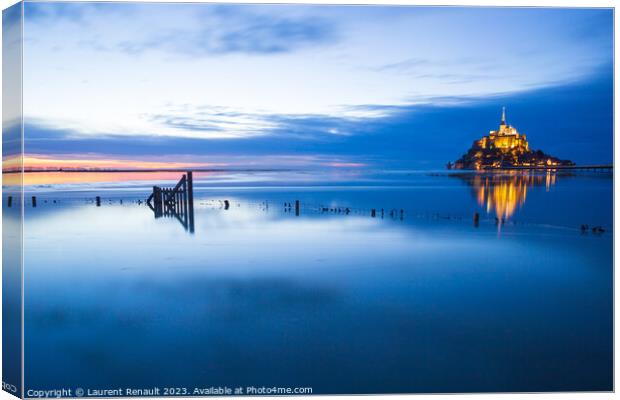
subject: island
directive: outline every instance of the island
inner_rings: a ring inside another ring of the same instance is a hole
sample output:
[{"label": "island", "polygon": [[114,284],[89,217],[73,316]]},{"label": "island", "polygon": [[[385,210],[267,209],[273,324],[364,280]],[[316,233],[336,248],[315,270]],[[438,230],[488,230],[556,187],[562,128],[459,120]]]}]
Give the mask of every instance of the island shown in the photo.
[{"label": "island", "polygon": [[448,162],[447,169],[469,169],[473,170],[510,168],[519,167],[558,167],[575,166],[572,161],[560,159],[549,155],[540,150],[531,150],[525,134],[519,133],[516,128],[506,123],[506,110],[503,106],[500,125],[498,130],[491,130],[489,134],[474,142],[471,148],[459,159],[453,163]]}]

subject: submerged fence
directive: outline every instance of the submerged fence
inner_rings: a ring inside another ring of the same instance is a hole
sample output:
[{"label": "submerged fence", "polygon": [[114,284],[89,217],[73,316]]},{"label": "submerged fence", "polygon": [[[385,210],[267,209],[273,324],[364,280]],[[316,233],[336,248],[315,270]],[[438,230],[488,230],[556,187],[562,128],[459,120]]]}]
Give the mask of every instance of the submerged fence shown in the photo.
[{"label": "submerged fence", "polygon": [[156,186],[153,187],[153,191],[146,202],[150,209],[154,212],[155,218],[166,217],[173,217],[178,219],[185,229],[192,233],[194,232],[194,211],[193,188],[193,173],[190,171],[183,175],[174,188],[163,188]]}]

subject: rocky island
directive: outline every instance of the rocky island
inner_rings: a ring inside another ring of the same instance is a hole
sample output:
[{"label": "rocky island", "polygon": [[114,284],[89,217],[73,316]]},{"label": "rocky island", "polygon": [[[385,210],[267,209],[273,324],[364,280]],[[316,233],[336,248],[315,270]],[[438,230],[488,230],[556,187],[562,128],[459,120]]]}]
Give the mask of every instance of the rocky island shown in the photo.
[{"label": "rocky island", "polygon": [[447,165],[448,169],[470,169],[474,170],[487,169],[495,169],[521,167],[529,167],[533,168],[576,165],[571,161],[561,159],[549,155],[540,150],[531,150],[525,135],[520,133],[512,126],[507,124],[505,108],[503,108],[501,122],[498,130],[491,130],[489,134],[474,142],[471,148],[458,160]]}]

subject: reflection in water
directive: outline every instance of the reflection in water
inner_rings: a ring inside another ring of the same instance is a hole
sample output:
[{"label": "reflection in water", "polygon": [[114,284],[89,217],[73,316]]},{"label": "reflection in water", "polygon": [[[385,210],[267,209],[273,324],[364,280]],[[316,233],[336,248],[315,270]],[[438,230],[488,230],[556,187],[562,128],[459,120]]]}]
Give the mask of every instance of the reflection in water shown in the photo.
[{"label": "reflection in water", "polygon": [[[479,229],[444,219],[416,218],[420,211],[435,211],[444,215],[469,214],[476,203],[477,188],[505,182],[546,185],[546,177],[536,180],[468,174],[470,185],[424,174],[415,187],[377,188],[225,188],[194,190],[196,235],[184,234],[174,218],[158,218],[141,202],[151,189],[143,182],[135,189],[37,192],[39,204],[25,208],[24,240],[30,250],[24,260],[24,314],[25,380],[33,388],[82,387],[150,387],[171,383],[188,387],[273,385],[311,387],[316,394],[357,392],[376,393],[463,391],[608,390],[613,387],[613,236],[581,235],[578,231],[523,224],[508,229],[503,239],[493,238],[494,225],[481,223]],[[542,199],[529,193],[527,211],[540,224],[568,225],[574,220],[602,223],[612,220],[612,180],[578,176],[571,182],[563,180]],[[96,195],[102,196],[100,208],[93,203]],[[175,185],[168,182],[156,183],[166,189]],[[406,211],[400,222],[400,207]]]},{"label": "reflection in water", "polygon": [[499,174],[464,174],[456,175],[465,180],[473,188],[473,192],[479,206],[486,208],[487,213],[494,212],[499,221],[504,221],[513,216],[517,209],[522,207],[525,203],[527,195],[528,188],[535,186],[540,186],[545,185],[547,192],[556,182],[556,172],[548,170],[545,174],[536,174],[528,172],[515,171],[511,171]]}]

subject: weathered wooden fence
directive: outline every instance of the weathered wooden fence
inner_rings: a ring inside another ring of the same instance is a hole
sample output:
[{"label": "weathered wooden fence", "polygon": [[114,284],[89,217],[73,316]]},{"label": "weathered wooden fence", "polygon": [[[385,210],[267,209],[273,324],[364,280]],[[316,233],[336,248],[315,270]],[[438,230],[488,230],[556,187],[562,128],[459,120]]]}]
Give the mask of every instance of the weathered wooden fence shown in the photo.
[{"label": "weathered wooden fence", "polygon": [[174,188],[165,188],[154,186],[153,191],[147,200],[147,204],[154,213],[155,218],[166,217],[173,217],[178,219],[185,229],[192,233],[194,232],[194,213],[193,190],[193,173],[190,171],[183,175]]}]

